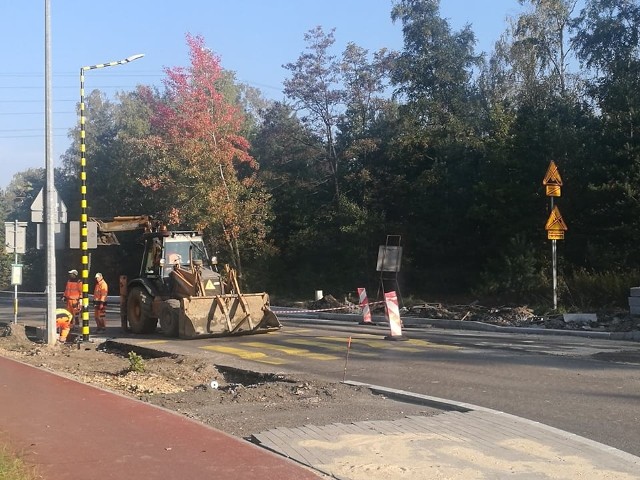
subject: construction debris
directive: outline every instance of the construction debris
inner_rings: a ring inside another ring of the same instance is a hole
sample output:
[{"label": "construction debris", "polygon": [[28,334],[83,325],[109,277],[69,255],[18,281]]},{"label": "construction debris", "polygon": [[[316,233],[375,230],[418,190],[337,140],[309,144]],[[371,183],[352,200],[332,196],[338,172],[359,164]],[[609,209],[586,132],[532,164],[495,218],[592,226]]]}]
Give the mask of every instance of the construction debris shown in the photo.
[{"label": "construction debris", "polygon": [[[507,305],[489,307],[481,305],[477,302],[461,305],[438,302],[428,303],[424,302],[400,310],[402,317],[410,317],[478,322],[500,326],[519,327],[529,327],[547,329],[584,330],[622,332],[640,330],[640,316],[633,316],[624,310],[614,310],[600,311],[596,313],[564,314],[560,312],[542,315],[536,314],[533,309],[526,306],[511,306]],[[322,298],[313,302],[304,302],[300,307],[313,311],[329,311],[341,313],[361,314],[360,306],[346,299],[342,302],[331,295],[326,295]],[[370,312],[374,315],[385,315],[385,307],[383,301],[369,301]],[[583,320],[582,317],[589,318],[588,322]]]},{"label": "construction debris", "polygon": [[473,321],[487,323],[504,326],[525,326],[540,325],[544,324],[544,318],[534,314],[533,310],[525,306],[510,307],[506,306],[496,307],[484,307],[476,304],[468,305],[444,305],[440,303],[425,303],[410,307],[407,311],[406,315],[427,318],[456,320]]},{"label": "construction debris", "polygon": [[[513,306],[485,307],[475,303],[468,305],[445,305],[441,303],[426,303],[411,306],[404,315],[409,316],[414,316],[422,318],[443,319],[479,322],[501,326],[532,327],[551,329],[586,330],[619,332],[640,330],[640,318],[631,315],[627,312],[618,310],[613,311],[601,311],[596,314],[568,315],[556,313],[543,316],[535,314],[533,310],[526,306]],[[589,316],[590,322],[585,322],[580,319],[585,315]]]},{"label": "construction debris", "polygon": [[321,299],[308,303],[306,307],[310,310],[319,311],[331,311],[341,313],[358,313],[359,307],[345,299],[345,301],[341,302],[331,295],[324,295]]}]

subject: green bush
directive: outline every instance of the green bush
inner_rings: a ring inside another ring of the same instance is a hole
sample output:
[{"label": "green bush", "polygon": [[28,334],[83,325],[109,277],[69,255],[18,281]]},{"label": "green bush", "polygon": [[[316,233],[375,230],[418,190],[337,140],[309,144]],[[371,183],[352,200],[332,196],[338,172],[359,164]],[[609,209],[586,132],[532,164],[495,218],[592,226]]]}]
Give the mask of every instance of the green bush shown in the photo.
[{"label": "green bush", "polygon": [[584,269],[579,269],[565,277],[567,291],[563,296],[563,301],[575,308],[581,310],[596,310],[606,308],[628,308],[629,289],[634,286],[640,286],[640,273],[631,271],[620,271],[590,272]]},{"label": "green bush", "polygon": [[522,302],[529,303],[533,300],[538,300],[545,295],[549,287],[550,280],[545,273],[532,245],[524,236],[516,235],[506,245],[500,257],[490,260],[481,274],[479,283],[472,292],[475,296],[492,298],[497,301],[508,302]]},{"label": "green bush", "polygon": [[129,367],[129,371],[141,373],[145,371],[145,367],[144,362],[142,357],[133,351],[130,351],[128,355],[129,361],[130,363]]}]

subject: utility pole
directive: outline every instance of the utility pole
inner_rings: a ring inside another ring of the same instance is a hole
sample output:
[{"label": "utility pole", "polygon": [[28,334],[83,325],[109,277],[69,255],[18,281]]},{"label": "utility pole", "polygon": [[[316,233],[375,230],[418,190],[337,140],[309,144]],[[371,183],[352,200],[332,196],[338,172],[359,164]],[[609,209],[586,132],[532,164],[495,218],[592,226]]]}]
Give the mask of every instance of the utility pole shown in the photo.
[{"label": "utility pole", "polygon": [[47,269],[47,341],[49,345],[56,343],[56,321],[55,317],[56,303],[56,267],[55,244],[55,225],[58,219],[57,204],[57,197],[54,184],[54,173],[52,139],[52,106],[51,69],[50,0],[45,0],[45,144],[46,198],[45,206],[46,218],[46,247]]}]

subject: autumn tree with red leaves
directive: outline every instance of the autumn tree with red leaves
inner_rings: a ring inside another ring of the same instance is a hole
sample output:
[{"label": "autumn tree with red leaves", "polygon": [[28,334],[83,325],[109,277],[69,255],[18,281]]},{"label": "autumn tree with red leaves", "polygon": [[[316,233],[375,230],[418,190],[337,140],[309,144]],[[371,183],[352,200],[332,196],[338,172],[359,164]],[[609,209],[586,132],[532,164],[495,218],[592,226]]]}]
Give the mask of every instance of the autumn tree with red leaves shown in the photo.
[{"label": "autumn tree with red leaves", "polygon": [[162,199],[161,209],[170,223],[203,230],[224,246],[237,270],[241,275],[241,258],[264,247],[268,221],[270,217],[269,197],[256,178],[257,164],[248,152],[250,145],[241,132],[245,118],[242,110],[225,96],[222,91],[230,79],[221,67],[219,58],[206,47],[202,37],[187,35],[191,64],[190,68],[174,67],[166,70],[165,91],[163,95],[155,95],[148,89],[147,100],[152,106],[151,135],[143,139],[140,146],[149,160],[141,180],[142,185],[158,193],[157,198]]}]

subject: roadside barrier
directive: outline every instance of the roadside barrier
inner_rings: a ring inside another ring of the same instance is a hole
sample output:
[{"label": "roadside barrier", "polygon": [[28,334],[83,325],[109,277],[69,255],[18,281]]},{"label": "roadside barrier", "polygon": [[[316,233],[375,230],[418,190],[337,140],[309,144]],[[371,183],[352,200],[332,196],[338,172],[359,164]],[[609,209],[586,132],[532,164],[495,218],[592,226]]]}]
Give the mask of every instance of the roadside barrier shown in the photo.
[{"label": "roadside barrier", "polygon": [[359,324],[372,324],[372,318],[368,302],[368,300],[365,288],[359,288],[357,289],[359,297],[359,304],[362,310],[363,319]]},{"label": "roadside barrier", "polygon": [[394,290],[390,292],[385,292],[385,308],[390,328],[390,335],[384,337],[387,340],[405,340],[408,339],[402,335],[402,322],[400,317],[397,294]]}]

